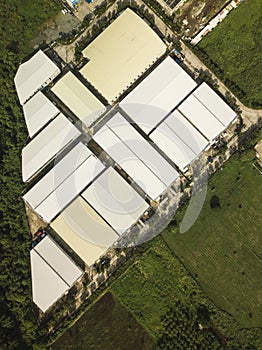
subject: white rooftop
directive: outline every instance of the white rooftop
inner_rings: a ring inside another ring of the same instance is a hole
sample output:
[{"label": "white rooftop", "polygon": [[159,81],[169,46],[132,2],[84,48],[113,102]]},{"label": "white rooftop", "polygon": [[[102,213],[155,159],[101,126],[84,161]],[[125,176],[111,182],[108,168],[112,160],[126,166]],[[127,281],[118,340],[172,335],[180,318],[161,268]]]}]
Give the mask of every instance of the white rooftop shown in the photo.
[{"label": "white rooftop", "polygon": [[[105,168],[103,164],[92,153],[77,167],[75,171],[70,174],[61,184],[54,188],[42,202],[33,209],[45,222],[50,223],[68,204],[76,198],[81,191],[92,182],[97,175]],[[56,168],[55,170],[55,176],[56,174]],[[32,196],[32,193],[29,194]]]},{"label": "white rooftop", "polygon": [[49,83],[56,76],[60,73],[60,69],[56,65],[43,51],[39,50],[36,54],[27,61],[21,64],[18,69],[14,79],[15,84],[18,96],[21,104],[23,104],[31,97],[42,87]]},{"label": "white rooftop", "polygon": [[35,209],[71,175],[75,172],[78,168],[92,153],[89,149],[80,142],[69,152],[60,160],[58,157],[54,167],[25,194],[23,198],[32,209]]},{"label": "white rooftop", "polygon": [[118,234],[122,234],[134,224],[143,214],[147,210],[149,206],[144,200],[114,169],[110,167],[91,184],[82,194],[82,196],[104,220],[110,224]]},{"label": "white rooftop", "polygon": [[64,252],[48,235],[36,245],[34,249],[55,271],[64,281],[68,286],[72,286],[78,278],[82,275],[82,271]]},{"label": "white rooftop", "polygon": [[178,108],[179,112],[180,112],[200,131],[209,141],[213,141],[218,135],[224,131],[225,127],[196,97],[192,93]]},{"label": "white rooftop", "polygon": [[134,121],[147,135],[160,121],[197,86],[196,82],[187,74],[181,66],[174,61],[171,57],[168,57],[161,63],[136,87],[120,102],[120,106]]},{"label": "white rooftop", "polygon": [[60,112],[57,107],[39,90],[30,100],[23,105],[23,110],[26,123],[30,138],[32,138],[34,135],[36,133],[51,120]]},{"label": "white rooftop", "polygon": [[176,110],[166,118],[150,135],[150,137],[154,142],[182,171],[185,171],[188,166],[208,145],[208,141],[196,130],[194,126],[187,121],[182,114]]},{"label": "white rooftop", "polygon": [[24,182],[29,180],[55,156],[61,150],[78,136],[80,135],[80,131],[62,114],[59,114],[54,120],[33,139],[23,148],[22,153],[22,174]]},{"label": "white rooftop", "polygon": [[65,293],[83,273],[81,269],[77,267],[73,261],[65,254],[63,250],[56,245],[53,240],[46,236],[35,248],[30,251],[32,284],[33,301],[44,313],[61,297],[65,294]]},{"label": "white rooftop", "polygon": [[103,126],[93,138],[122,168],[153,200],[157,199],[166,189],[166,188],[178,178],[178,174],[174,168],[145,140],[121,114],[117,113],[113,118]]},{"label": "white rooftop", "polygon": [[222,100],[219,95],[204,82],[195,90],[193,94],[222,124],[226,127],[227,127],[235,120],[237,116],[236,114],[226,102]]}]

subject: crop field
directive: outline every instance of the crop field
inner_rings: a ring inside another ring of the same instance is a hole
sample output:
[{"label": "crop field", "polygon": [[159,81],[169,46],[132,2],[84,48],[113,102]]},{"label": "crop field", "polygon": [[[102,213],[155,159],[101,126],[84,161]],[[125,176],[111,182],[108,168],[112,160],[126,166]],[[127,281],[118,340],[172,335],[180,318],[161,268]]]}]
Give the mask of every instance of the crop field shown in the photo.
[{"label": "crop field", "polygon": [[101,350],[130,350],[137,349],[152,350],[156,348],[155,341],[143,328],[136,320],[113,296],[109,291],[99,299],[89,311],[76,322],[74,326],[69,329],[65,334],[60,337],[56,343],[52,346],[51,350]]},{"label": "crop field", "polygon": [[[262,19],[262,4],[260,0],[245,0],[238,8],[233,10],[222,23],[221,23],[210,33],[202,39],[197,48],[204,51],[208,57],[218,68],[220,72],[219,75],[230,89],[247,105],[256,108],[261,108],[262,104],[262,90],[261,75],[262,65],[261,56],[262,44],[261,39],[262,29],[261,25]],[[210,66],[210,62],[205,62]],[[205,57],[199,56],[205,60]]]},{"label": "crop field", "polygon": [[[261,325],[262,313],[262,302],[260,293],[262,288],[261,277],[261,260],[262,238],[261,234],[262,212],[262,176],[253,165],[254,152],[250,150],[240,155],[235,155],[222,170],[211,179],[205,204],[199,217],[194,225],[186,233],[180,234],[177,226],[170,227],[162,234],[165,240],[174,253],[178,256],[206,293],[214,302],[218,306],[232,315],[242,327],[257,327]],[[177,219],[179,224],[179,216]]]}]

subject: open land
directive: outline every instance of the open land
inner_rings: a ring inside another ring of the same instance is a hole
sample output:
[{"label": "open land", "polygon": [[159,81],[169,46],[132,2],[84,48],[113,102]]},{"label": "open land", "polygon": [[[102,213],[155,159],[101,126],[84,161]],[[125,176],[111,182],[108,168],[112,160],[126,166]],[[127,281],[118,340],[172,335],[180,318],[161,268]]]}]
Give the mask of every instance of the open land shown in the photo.
[{"label": "open land", "polygon": [[218,13],[221,8],[229,1],[227,0],[219,0],[215,1],[211,0],[188,0],[179,8],[175,14],[176,16],[175,18],[180,22],[182,26],[183,32],[185,32],[186,36],[190,37],[197,33],[201,27],[207,23],[212,17]]},{"label": "open land", "polygon": [[[241,155],[235,155],[220,173],[211,179],[205,204],[199,217],[195,224],[184,234],[179,233],[177,227],[170,227],[164,232],[163,237],[171,249],[182,261],[201,286],[207,295],[220,307],[234,316],[242,327],[259,327],[262,316],[262,304],[260,296],[261,282],[258,277],[261,270],[261,254],[262,242],[261,235],[262,209],[261,199],[262,195],[262,187],[261,174],[252,164],[254,155],[251,151]],[[211,209],[210,202],[215,195],[219,200],[219,207]]]},{"label": "open land", "polygon": [[130,312],[118,302],[110,292],[108,292],[100,298],[92,308],[72,327],[62,336],[59,339],[52,348],[54,350],[72,350],[79,349],[112,350],[131,350],[136,349],[151,350],[156,348],[155,341],[143,328],[136,320]]},{"label": "open land", "polygon": [[229,14],[225,20],[221,23],[199,43],[198,50],[203,50],[209,58],[202,57],[201,52],[199,52],[201,58],[210,66],[210,61],[219,68],[214,71],[239,98],[247,105],[254,108],[261,108],[262,94],[261,71],[262,70],[261,53],[262,48],[261,39],[262,6],[261,1],[257,0],[249,1],[243,3]]}]

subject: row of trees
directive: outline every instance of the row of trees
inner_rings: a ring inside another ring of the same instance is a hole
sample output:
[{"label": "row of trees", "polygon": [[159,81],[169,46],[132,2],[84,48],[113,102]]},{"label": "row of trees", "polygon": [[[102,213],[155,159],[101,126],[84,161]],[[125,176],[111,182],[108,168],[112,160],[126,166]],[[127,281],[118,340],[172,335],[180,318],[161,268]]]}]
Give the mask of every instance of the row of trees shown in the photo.
[{"label": "row of trees", "polygon": [[1,26],[0,75],[1,82],[0,105],[0,230],[0,349],[31,349],[35,338],[37,325],[34,315],[34,309],[31,297],[30,263],[29,254],[31,239],[25,215],[24,206],[20,196],[24,186],[21,180],[21,150],[25,144],[27,137],[27,133],[22,112],[18,100],[14,85],[14,77],[21,60],[31,51],[30,42],[34,37],[44,21],[58,12],[59,6],[48,0],[37,0],[30,2],[25,2],[21,0],[16,1],[4,1],[1,5],[0,22]]}]

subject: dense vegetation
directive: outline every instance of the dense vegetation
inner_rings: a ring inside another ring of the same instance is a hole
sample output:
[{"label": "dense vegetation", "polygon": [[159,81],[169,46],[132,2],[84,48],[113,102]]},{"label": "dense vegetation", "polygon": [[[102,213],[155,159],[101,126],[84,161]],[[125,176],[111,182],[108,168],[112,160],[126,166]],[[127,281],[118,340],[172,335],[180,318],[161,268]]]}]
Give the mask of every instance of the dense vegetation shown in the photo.
[{"label": "dense vegetation", "polygon": [[261,58],[262,44],[261,42],[262,28],[261,24],[262,20],[262,4],[260,0],[253,0],[251,1],[246,1],[230,13],[227,18],[202,40],[195,49],[202,60],[223,80],[230,90],[234,93],[247,105],[254,108],[262,108],[262,92],[261,75],[262,65]]},{"label": "dense vegetation", "polygon": [[21,61],[32,49],[30,42],[35,36],[44,21],[57,13],[59,6],[52,1],[46,0],[19,0],[15,1],[5,0],[1,5],[0,23],[1,27],[0,73],[1,81],[0,110],[0,241],[0,349],[30,349],[32,340],[35,336],[36,326],[32,311],[30,271],[29,251],[31,239],[25,216],[24,207],[20,197],[23,186],[21,179],[21,150],[26,141],[27,135],[24,121],[15,90],[13,80],[18,66]]}]

